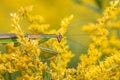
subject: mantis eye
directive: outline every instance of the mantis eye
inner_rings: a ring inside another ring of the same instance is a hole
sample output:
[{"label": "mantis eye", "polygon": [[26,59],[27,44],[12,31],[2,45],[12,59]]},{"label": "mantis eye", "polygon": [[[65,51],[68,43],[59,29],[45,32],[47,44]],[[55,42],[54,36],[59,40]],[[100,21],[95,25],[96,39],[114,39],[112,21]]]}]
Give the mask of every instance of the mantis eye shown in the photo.
[{"label": "mantis eye", "polygon": [[60,33],[57,35],[57,39],[60,44],[62,37],[62,35]]}]

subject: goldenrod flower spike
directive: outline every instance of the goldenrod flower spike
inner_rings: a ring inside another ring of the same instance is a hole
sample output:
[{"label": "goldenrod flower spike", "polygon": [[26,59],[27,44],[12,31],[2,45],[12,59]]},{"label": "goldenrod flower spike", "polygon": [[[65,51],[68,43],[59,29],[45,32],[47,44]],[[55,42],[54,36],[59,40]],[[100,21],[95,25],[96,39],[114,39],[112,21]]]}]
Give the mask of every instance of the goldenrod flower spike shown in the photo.
[{"label": "goldenrod flower spike", "polygon": [[58,35],[60,33],[62,35],[64,35],[66,32],[67,28],[70,23],[71,20],[73,19],[74,15],[70,15],[69,17],[65,18],[62,20],[60,26],[61,24],[61,28],[57,31]]},{"label": "goldenrod flower spike", "polygon": [[[66,68],[69,61],[70,63],[70,59],[74,56],[71,52],[70,50],[69,52],[69,46],[65,44],[67,43],[66,39],[62,38],[62,40],[60,43],[59,43],[55,41],[54,41],[52,45],[54,49],[58,51],[59,54],[58,54],[56,58],[52,61],[51,62],[50,64],[52,68],[50,72],[50,74],[51,74],[53,79],[63,79],[66,71],[67,71]],[[73,15],[72,15],[68,17],[63,19],[61,22],[61,28],[57,31],[58,35],[61,35],[62,36],[58,36],[61,38],[63,36],[64,36],[65,33],[70,22],[73,17]]]},{"label": "goldenrod flower spike", "polygon": [[[78,72],[77,77],[79,79],[92,80],[107,79],[105,80],[110,79],[119,79],[118,75],[119,73],[119,71],[116,71],[119,69],[120,65],[119,63],[116,63],[119,61],[117,57],[120,57],[119,52],[120,52],[118,47],[115,43],[117,43],[118,45],[117,38],[114,38],[114,41],[113,40],[111,41],[112,36],[108,37],[108,36],[112,32],[109,32],[109,30],[112,26],[113,25],[109,25],[110,20],[112,22],[114,18],[112,16],[115,12],[117,9],[117,5],[119,4],[119,0],[113,0],[115,1],[111,1],[110,6],[106,8],[106,9],[103,13],[103,17],[99,19],[98,18],[98,23],[94,24],[90,24],[90,25],[84,27],[84,30],[89,33],[92,37],[91,40],[92,38],[92,44],[91,42],[88,50],[88,53],[81,56],[80,55],[81,64],[80,62],[78,66],[77,70],[78,68],[77,74]],[[82,76],[83,77],[78,77],[78,76]],[[114,46],[113,45],[114,42]],[[117,48],[115,47],[117,46]],[[113,75],[114,74],[116,75]]]}]

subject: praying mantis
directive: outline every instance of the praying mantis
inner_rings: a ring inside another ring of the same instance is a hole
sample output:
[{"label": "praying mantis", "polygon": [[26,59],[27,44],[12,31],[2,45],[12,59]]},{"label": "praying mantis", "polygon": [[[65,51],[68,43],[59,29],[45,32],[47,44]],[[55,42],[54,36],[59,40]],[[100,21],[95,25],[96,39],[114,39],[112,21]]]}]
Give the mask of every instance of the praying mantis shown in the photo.
[{"label": "praying mantis", "polygon": [[[51,38],[56,38],[59,44],[61,42],[62,36],[61,34],[55,35],[57,34],[26,34],[23,36],[31,39],[42,38],[43,38],[43,39],[39,41],[39,44],[45,41],[46,41]],[[12,42],[17,43],[18,43],[17,40],[17,35],[15,34],[10,33],[12,34],[0,34],[0,44],[4,44]],[[40,46],[38,47],[42,50],[40,51],[46,52],[50,54],[55,55],[59,53],[55,50],[49,48],[45,48],[45,47]],[[50,58],[46,60],[49,60],[55,58],[53,57]]]}]

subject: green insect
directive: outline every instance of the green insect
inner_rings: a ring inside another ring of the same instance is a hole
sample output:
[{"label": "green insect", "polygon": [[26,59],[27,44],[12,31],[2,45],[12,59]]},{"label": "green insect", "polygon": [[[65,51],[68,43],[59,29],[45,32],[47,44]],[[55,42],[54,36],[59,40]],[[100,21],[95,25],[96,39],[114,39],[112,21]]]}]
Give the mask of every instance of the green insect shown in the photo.
[{"label": "green insect", "polygon": [[[61,34],[55,35],[57,34],[25,34],[24,36],[29,38],[32,39],[41,38],[43,39],[39,41],[39,44],[44,42],[50,39],[51,38],[56,38],[59,43],[61,42],[62,36]],[[0,34],[0,44],[4,44],[12,42],[17,43],[19,42],[17,42],[17,38],[16,34]],[[47,59],[43,59],[46,60],[50,60],[54,58],[56,54],[57,56],[58,52],[55,50],[48,48],[44,48],[46,47],[39,46],[39,47],[43,53],[44,52],[45,52],[52,55],[55,55]]]}]

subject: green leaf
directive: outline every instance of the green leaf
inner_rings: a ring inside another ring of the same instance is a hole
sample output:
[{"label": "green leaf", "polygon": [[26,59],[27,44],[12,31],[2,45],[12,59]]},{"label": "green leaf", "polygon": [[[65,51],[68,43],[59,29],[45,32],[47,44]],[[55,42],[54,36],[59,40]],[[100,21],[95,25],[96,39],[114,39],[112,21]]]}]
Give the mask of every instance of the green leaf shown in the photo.
[{"label": "green leaf", "polygon": [[4,74],[5,80],[17,80],[15,79],[19,76],[21,76],[21,75],[20,71],[16,71],[18,72],[11,73],[7,72]]},{"label": "green leaf", "polygon": [[6,72],[4,75],[5,80],[11,80],[11,77],[9,72]]},{"label": "green leaf", "polygon": [[11,73],[11,80],[16,80],[16,78],[21,76],[21,75],[20,71],[16,71],[18,72]]},{"label": "green leaf", "polygon": [[52,80],[51,77],[51,76],[48,72],[44,71],[43,74],[43,80]]},{"label": "green leaf", "polygon": [[104,8],[103,7],[103,0],[94,0],[100,9]]}]

